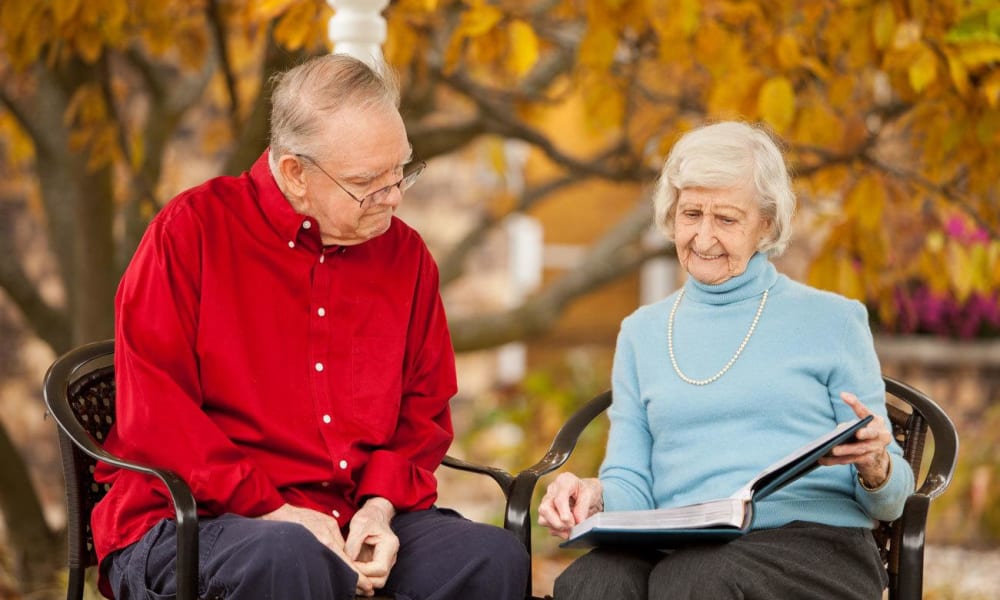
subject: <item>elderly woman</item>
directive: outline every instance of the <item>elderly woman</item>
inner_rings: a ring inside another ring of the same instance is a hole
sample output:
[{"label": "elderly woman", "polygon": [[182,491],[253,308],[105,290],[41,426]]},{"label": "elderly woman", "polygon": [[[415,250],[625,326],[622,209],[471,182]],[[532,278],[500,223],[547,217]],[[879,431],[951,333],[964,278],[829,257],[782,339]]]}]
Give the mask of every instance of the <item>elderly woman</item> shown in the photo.
[{"label": "elderly woman", "polygon": [[751,533],[732,542],[684,547],[670,552],[601,547],[577,559],[555,582],[555,599],[782,599],[795,598],[880,599],[887,579],[870,531],[874,520],[891,520],[901,514],[905,498],[913,489],[913,474],[887,427],[884,388],[863,304],[797,283],[778,273],[768,258],[785,250],[795,199],[781,153],[767,132],[740,122],[722,122],[691,131],[677,142],[666,162],[655,196],[656,221],[676,247],[677,259],[689,276],[682,288],[661,302],[641,308],[623,321],[616,348],[608,446],[598,477],[582,479],[564,472],[549,487],[539,509],[539,522],[564,539],[572,526],[598,511],[640,510],[686,505],[728,496],[777,459],[844,422],[872,414],[872,422],[821,460],[822,467],[758,502]]}]

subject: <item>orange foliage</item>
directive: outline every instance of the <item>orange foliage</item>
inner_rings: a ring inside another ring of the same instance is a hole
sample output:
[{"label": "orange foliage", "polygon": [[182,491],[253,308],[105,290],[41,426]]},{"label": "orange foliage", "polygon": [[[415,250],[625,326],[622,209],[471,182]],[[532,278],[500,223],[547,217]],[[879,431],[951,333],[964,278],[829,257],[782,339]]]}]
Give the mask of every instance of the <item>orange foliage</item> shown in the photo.
[{"label": "orange foliage", "polygon": [[[893,319],[892,290],[916,281],[932,282],[956,295],[999,288],[1000,203],[996,184],[1000,161],[1000,8],[978,0],[589,0],[399,0],[388,9],[387,58],[415,78],[437,68],[444,76],[461,73],[484,88],[515,99],[511,110],[533,127],[552,105],[574,95],[585,106],[579,127],[636,152],[648,178],[680,131],[705,120],[733,118],[764,122],[783,137],[798,178],[804,204],[836,198],[839,208],[822,212],[825,241],[809,278],[812,283],[869,301],[883,319]],[[285,50],[325,51],[329,6],[323,0],[252,0],[124,2],[117,0],[41,0],[0,3],[0,69],[3,73],[99,64],[108,53],[138,48],[151,55],[169,57],[179,68],[197,70],[211,54],[208,9],[217,5],[235,72],[253,60],[261,34],[269,31]],[[105,91],[85,83],[74,89],[64,119],[72,146],[87,153],[90,166],[106,165],[141,154],[141,140],[121,134]],[[931,243],[957,213],[992,240],[981,253],[942,252],[946,244]],[[245,111],[248,95],[264,89],[257,75],[244,75],[236,85]],[[942,278],[941,267],[959,274]]]},{"label": "orange foliage", "polygon": [[[756,1],[694,0],[667,3],[650,0],[562,0],[535,12],[523,1],[465,1],[423,8],[412,1],[390,12],[390,29],[422,12],[429,18],[448,4],[460,14],[445,55],[446,70],[473,72],[483,86],[510,89],[532,63],[543,65],[568,47],[575,48],[573,65],[552,86],[583,98],[586,109],[580,128],[620,136],[630,148],[648,149],[642,159],[657,166],[679,130],[705,120],[733,118],[764,122],[783,137],[798,178],[803,203],[839,198],[838,210],[824,212],[826,238],[809,276],[811,283],[866,301],[887,324],[896,319],[895,291],[917,282],[931,282],[959,298],[975,289],[989,295],[1000,288],[1000,200],[996,183],[1000,167],[1000,8],[973,0],[760,0]],[[974,255],[931,243],[955,214],[961,214],[992,241]],[[412,48],[429,45],[431,37],[447,33],[447,22],[437,20],[420,35],[410,30],[404,40]],[[402,64],[424,60],[418,51],[407,52],[400,39],[392,56]],[[521,48],[511,40],[525,37],[526,26],[536,31],[522,58],[509,58]]]}]

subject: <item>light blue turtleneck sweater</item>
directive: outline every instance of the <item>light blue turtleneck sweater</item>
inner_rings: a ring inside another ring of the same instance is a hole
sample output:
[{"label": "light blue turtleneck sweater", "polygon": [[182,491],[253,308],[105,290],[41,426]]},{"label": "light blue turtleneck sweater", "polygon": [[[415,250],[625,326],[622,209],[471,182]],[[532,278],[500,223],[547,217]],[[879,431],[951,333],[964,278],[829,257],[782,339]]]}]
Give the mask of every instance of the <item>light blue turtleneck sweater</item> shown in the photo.
[{"label": "light blue turtleneck sweater", "polygon": [[[752,257],[745,272],[718,285],[704,285],[689,277],[674,319],[674,352],[681,371],[689,378],[706,379],[716,374],[733,355],[749,329],[765,289],[770,291],[757,327],[738,360],[720,379],[701,387],[681,381],[670,364],[667,339],[668,317],[678,292],[660,302],[639,309],[623,321],[618,339],[612,376],[614,400],[609,412],[611,425],[606,456],[599,473],[604,490],[605,511],[634,510],[678,506],[730,496],[769,465],[856,415],[838,396],[843,391],[853,392],[873,413],[885,417],[884,386],[863,304],[797,283],[780,274],[762,254]],[[821,467],[758,502],[752,528],[774,528],[798,519],[838,526],[871,527],[872,519],[891,520],[901,514],[905,497],[913,491],[914,476],[895,441],[889,446],[893,474],[884,486],[873,492],[861,488],[853,465]]]}]

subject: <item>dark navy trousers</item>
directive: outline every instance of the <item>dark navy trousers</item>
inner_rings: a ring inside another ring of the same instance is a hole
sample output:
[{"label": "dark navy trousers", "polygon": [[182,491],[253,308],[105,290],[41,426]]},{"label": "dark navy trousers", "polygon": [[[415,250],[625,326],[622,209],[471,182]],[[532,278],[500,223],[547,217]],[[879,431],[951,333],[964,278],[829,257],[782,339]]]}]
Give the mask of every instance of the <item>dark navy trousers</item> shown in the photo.
[{"label": "dark navy trousers", "polygon": [[[358,575],[300,524],[244,518],[233,514],[199,521],[199,596],[208,600],[354,600]],[[397,561],[381,594],[392,595],[398,600],[445,600],[467,598],[486,600],[523,600],[527,587],[529,555],[517,539],[504,529],[468,520],[450,509],[436,509],[398,514],[390,525],[401,542]],[[140,540],[106,559],[108,579],[117,600],[174,598],[176,587],[175,573],[176,529],[174,521],[164,519]]]}]

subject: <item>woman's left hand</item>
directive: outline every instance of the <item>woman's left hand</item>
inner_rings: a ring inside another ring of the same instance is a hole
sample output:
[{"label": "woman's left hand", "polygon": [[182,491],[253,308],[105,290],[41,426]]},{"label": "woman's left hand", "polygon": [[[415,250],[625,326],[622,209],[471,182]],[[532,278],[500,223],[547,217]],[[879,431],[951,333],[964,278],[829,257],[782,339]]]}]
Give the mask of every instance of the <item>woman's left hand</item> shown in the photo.
[{"label": "woman's left hand", "polygon": [[[890,458],[887,448],[892,441],[892,435],[883,417],[875,415],[872,421],[855,434],[855,441],[838,445],[826,456],[820,459],[819,464],[824,465],[854,464],[866,487],[876,488],[882,485],[889,476],[890,468]],[[863,418],[873,413],[852,393],[842,392],[841,399],[849,405],[858,417]]]}]

